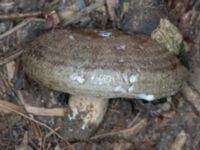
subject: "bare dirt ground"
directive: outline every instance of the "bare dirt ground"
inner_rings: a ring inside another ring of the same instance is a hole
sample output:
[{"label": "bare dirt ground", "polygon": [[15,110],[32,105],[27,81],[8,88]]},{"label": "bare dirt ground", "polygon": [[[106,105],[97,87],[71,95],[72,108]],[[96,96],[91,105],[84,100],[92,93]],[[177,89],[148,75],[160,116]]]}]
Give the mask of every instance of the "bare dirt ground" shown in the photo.
[{"label": "bare dirt ground", "polygon": [[[185,89],[173,96],[171,100],[161,100],[156,103],[147,103],[139,104],[133,101],[122,99],[111,99],[109,107],[103,122],[93,136],[83,141],[76,141],[70,142],[59,135],[59,128],[58,123],[62,121],[62,117],[55,117],[56,112],[58,115],[62,109],[52,112],[52,108],[67,108],[67,101],[68,95],[55,91],[50,90],[36,83],[28,78],[24,72],[21,63],[21,55],[25,46],[40,34],[57,27],[59,20],[53,11],[54,9],[54,1],[36,0],[4,0],[0,2],[0,86],[0,149],[10,150],[14,149],[19,150],[62,150],[66,149],[87,150],[130,150],[154,149],[165,150],[196,150],[200,149],[200,133],[199,129],[200,125],[200,61],[200,0],[166,0],[167,15],[172,22],[178,27],[189,46],[190,51],[179,55],[181,61],[188,69],[190,73],[189,81],[190,87]],[[106,24],[111,22],[106,20],[108,16],[99,12],[95,12],[92,20],[88,17],[80,18],[82,19],[78,26],[89,27],[99,26],[105,28]],[[145,110],[148,110],[155,115],[150,117]],[[107,5],[111,7],[115,1],[111,1]],[[61,6],[57,11],[62,10],[64,6]],[[76,22],[77,17],[70,22]],[[165,110],[160,115],[160,109]],[[68,25],[70,21],[63,23]],[[91,9],[95,10],[96,5]],[[112,19],[112,12],[110,16]]]}]

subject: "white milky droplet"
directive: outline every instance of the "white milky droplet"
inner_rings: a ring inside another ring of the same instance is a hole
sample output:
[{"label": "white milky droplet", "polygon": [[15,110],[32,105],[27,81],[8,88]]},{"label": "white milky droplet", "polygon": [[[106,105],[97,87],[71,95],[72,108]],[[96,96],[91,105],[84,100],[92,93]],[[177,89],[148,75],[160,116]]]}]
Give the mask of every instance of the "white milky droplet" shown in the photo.
[{"label": "white milky droplet", "polygon": [[73,111],[72,115],[68,114],[69,121],[70,120],[75,120],[77,115],[79,114],[77,109],[75,108]]},{"label": "white milky droplet", "polygon": [[115,88],[114,90],[115,92],[126,93],[126,90],[120,85],[116,87]]},{"label": "white milky droplet", "polygon": [[71,40],[75,40],[74,36],[73,35],[69,35],[69,39]]},{"label": "white milky droplet", "polygon": [[146,94],[142,94],[144,93],[140,94],[139,93],[138,98],[140,98],[148,101],[152,101],[156,99],[155,98],[154,95],[148,94],[150,95]]},{"label": "white milky droplet", "polygon": [[133,75],[135,74],[131,75],[129,79],[130,83],[133,83],[137,81],[138,79],[138,75]]},{"label": "white milky droplet", "polygon": [[86,120],[81,127],[82,130],[85,130],[88,126]]},{"label": "white milky droplet", "polygon": [[70,77],[71,80],[76,81],[82,84],[83,83],[85,82],[85,78],[82,76],[84,75],[72,74]]},{"label": "white milky droplet", "polygon": [[102,31],[100,31],[99,34],[99,36],[106,38],[111,36],[112,34],[112,32]]}]

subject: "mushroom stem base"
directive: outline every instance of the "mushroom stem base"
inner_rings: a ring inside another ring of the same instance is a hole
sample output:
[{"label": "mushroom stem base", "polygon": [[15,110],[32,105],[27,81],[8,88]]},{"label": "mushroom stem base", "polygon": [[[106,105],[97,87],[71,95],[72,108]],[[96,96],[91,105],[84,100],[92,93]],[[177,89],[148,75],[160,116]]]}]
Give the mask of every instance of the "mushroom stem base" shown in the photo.
[{"label": "mushroom stem base", "polygon": [[107,109],[108,103],[108,99],[100,97],[87,96],[83,96],[77,95],[79,96],[71,96],[69,99],[69,106],[71,109],[72,113],[70,113],[66,119],[64,130],[65,137],[69,140],[73,139],[77,140],[81,140],[89,138],[91,135],[98,127],[102,121],[105,113]]}]

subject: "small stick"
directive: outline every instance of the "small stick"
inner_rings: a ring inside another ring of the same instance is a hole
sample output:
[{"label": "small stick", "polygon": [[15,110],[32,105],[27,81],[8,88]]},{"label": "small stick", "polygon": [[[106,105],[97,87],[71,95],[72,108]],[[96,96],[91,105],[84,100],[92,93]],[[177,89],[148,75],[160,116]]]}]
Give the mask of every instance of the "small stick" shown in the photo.
[{"label": "small stick", "polygon": [[20,56],[23,52],[23,50],[16,50],[18,51],[14,51],[6,53],[7,54],[3,57],[0,57],[0,65],[3,65],[15,59]]},{"label": "small stick", "polygon": [[0,14],[0,20],[6,20],[11,19],[9,20],[19,19],[23,19],[29,17],[35,17],[40,15],[43,13],[40,11],[36,11],[38,12],[34,12],[20,13],[12,13]]},{"label": "small stick", "polygon": [[128,128],[131,128],[133,125],[137,120],[140,116],[141,114],[139,111],[132,121],[128,124]]},{"label": "small stick", "polygon": [[97,135],[93,137],[91,137],[91,140],[97,140],[107,138],[112,138],[110,137],[114,138],[117,137],[115,138],[120,138],[129,139],[135,135],[147,125],[147,119],[144,119],[140,120],[137,124],[136,123],[133,127],[119,131],[115,132],[111,132],[98,135]]},{"label": "small stick", "polygon": [[198,112],[199,114],[200,112],[200,94],[193,86],[188,83],[187,82],[187,86],[186,84],[181,91],[181,92],[188,102],[190,102]]},{"label": "small stick", "polygon": [[45,22],[45,19],[34,18],[30,18],[28,19],[27,19],[23,21],[19,24],[6,32],[4,32],[4,33],[0,35],[0,40],[4,39],[6,37],[15,32],[19,29],[31,22],[33,21],[40,22]]},{"label": "small stick", "polygon": [[22,113],[25,112],[24,110],[25,108],[26,112],[32,114],[32,115],[41,116],[55,116],[62,117],[66,115],[66,112],[64,108],[49,108],[39,107],[31,106],[27,104],[24,104],[24,109],[19,106],[9,102],[5,100],[0,100],[0,112],[6,113],[10,113],[13,111],[9,111],[9,110],[5,108],[5,110],[3,106],[9,107],[9,108]]}]

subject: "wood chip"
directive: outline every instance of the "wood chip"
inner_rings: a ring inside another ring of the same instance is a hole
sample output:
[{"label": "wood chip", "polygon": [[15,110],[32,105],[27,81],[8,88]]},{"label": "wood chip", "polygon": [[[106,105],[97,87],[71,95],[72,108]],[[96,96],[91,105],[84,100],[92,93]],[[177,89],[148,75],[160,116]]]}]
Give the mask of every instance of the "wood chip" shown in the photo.
[{"label": "wood chip", "polygon": [[187,139],[187,138],[186,134],[184,130],[182,130],[176,137],[176,138],[174,142],[171,147],[171,150],[182,150],[185,143]]},{"label": "wood chip", "polygon": [[12,61],[6,64],[7,71],[9,84],[10,83],[11,84],[16,72],[16,65],[15,61]]}]

